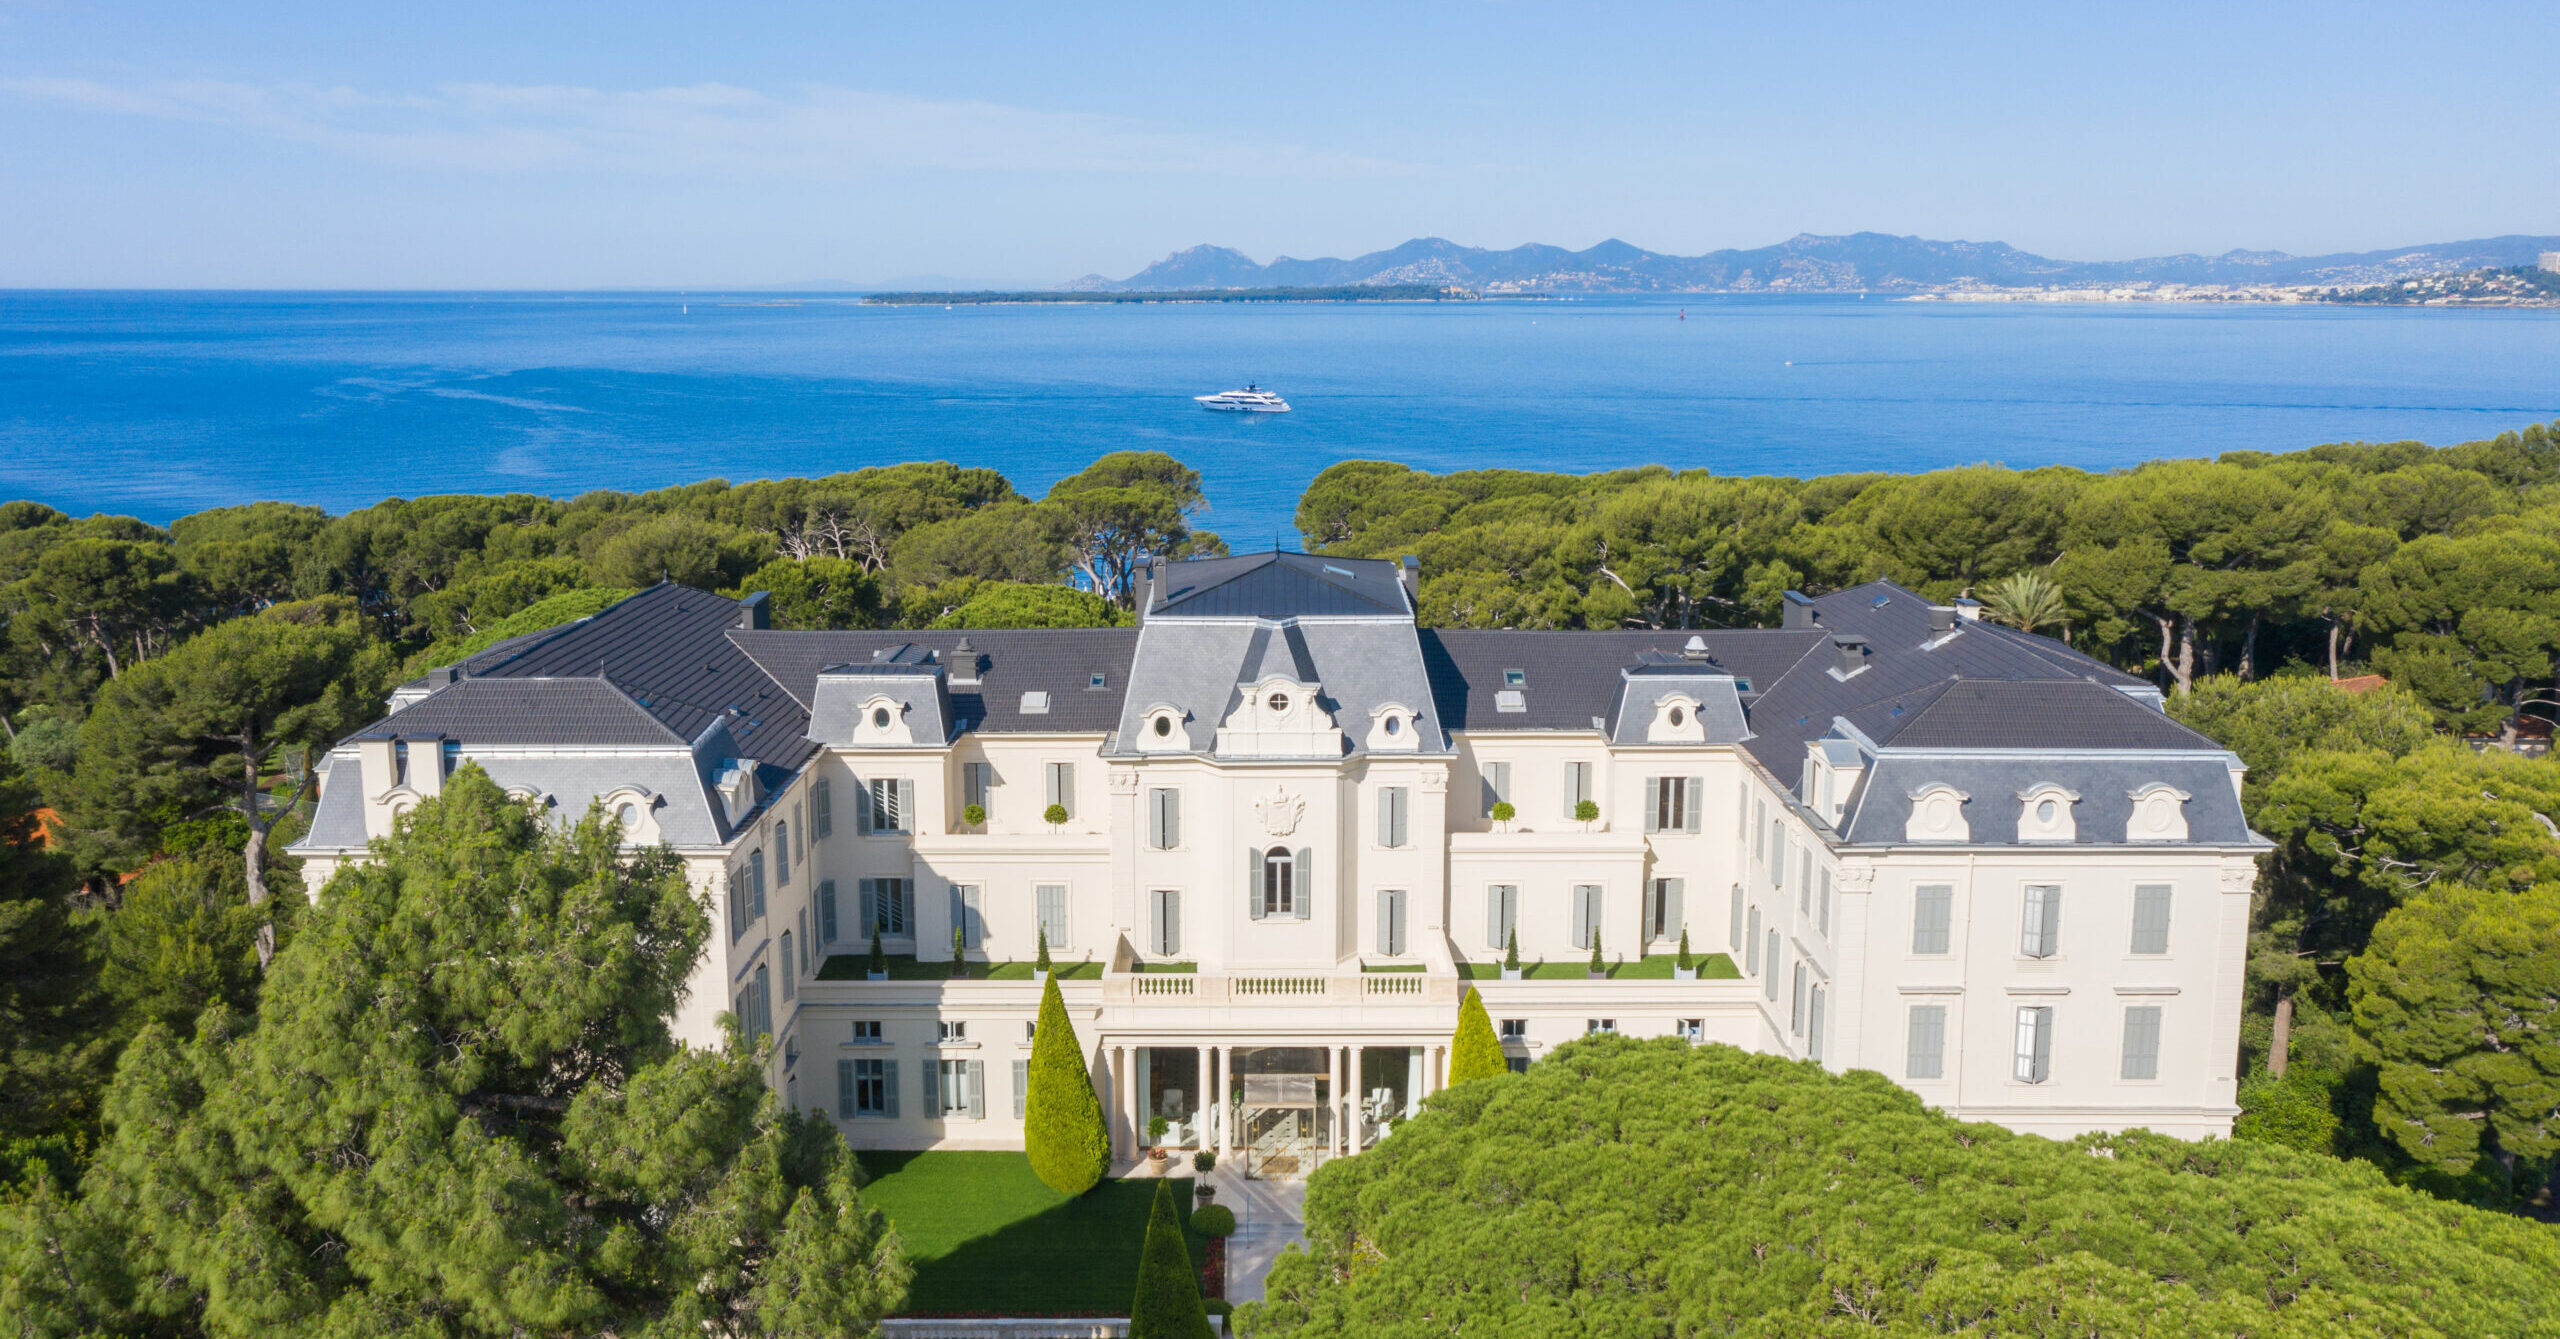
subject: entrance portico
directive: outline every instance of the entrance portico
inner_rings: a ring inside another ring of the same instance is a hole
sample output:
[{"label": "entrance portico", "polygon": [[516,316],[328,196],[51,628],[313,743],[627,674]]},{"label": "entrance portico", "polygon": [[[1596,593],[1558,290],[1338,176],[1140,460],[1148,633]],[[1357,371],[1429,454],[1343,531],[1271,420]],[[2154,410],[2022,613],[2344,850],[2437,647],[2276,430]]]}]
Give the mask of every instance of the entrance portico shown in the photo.
[{"label": "entrance portico", "polygon": [[[1448,1037],[1436,1032],[1419,1036],[1228,1038],[1110,1036],[1100,1046],[1108,1096],[1107,1115],[1115,1157],[1133,1163],[1153,1147],[1211,1149],[1224,1165],[1250,1177],[1303,1178],[1326,1159],[1366,1149],[1419,1109],[1420,1100],[1442,1085]],[[1149,1138],[1149,1126],[1158,1117],[1168,1122],[1160,1140]]]}]

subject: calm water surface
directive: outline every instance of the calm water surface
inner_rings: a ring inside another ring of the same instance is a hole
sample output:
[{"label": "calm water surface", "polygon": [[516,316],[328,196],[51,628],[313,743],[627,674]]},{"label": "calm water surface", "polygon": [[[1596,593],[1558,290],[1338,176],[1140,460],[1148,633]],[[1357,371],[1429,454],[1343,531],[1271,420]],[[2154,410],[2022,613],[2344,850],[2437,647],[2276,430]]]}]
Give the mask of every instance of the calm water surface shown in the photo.
[{"label": "calm water surface", "polygon": [[[450,491],[577,491],[823,473],[918,458],[996,467],[1034,494],[1109,449],[1160,448],[1203,471],[1213,510],[1201,521],[1243,548],[1290,536],[1295,498],[1318,469],[1343,458],[1390,458],[1433,471],[1494,466],[1582,471],[1654,462],[1733,473],[1917,470],[1978,461],[2108,468],[2160,456],[2291,448],[2339,439],[2458,441],[2560,415],[2560,312],[2181,306],[1959,306],[1838,298],[1617,299],[1457,305],[869,308],[841,298],[678,295],[38,293],[0,293],[0,495],[163,520],[206,506],[271,497],[347,510],[388,496]],[[1281,391],[1297,409],[1286,416],[1210,415],[1189,398],[1250,381]]]}]

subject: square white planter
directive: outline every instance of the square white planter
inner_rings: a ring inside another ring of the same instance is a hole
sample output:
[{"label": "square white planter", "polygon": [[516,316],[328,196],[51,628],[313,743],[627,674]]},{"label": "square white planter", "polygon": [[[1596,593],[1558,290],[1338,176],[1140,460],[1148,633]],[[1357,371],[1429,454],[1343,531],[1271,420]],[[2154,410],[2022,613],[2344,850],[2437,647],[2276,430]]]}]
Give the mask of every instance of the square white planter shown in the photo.
[{"label": "square white planter", "polygon": [[1501,968],[1501,979],[1505,981],[1520,981],[1523,977],[1523,968]]},{"label": "square white planter", "polygon": [[884,971],[875,971],[871,972],[866,972],[866,979],[872,981],[884,981],[889,979],[889,974]]},{"label": "square white planter", "polygon": [[1698,971],[1697,967],[1682,968],[1675,965],[1673,969],[1674,980],[1696,980]]}]

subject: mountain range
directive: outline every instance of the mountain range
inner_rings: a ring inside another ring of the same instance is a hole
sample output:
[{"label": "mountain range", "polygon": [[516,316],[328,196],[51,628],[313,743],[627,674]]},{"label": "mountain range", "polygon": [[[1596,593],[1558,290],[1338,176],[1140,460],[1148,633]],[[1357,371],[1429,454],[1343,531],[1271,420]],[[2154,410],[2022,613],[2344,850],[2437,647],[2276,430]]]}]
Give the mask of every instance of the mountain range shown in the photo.
[{"label": "mountain range", "polygon": [[2534,264],[2542,252],[2560,250],[2560,237],[2519,235],[2322,256],[2236,250],[2213,256],[2186,254],[2121,261],[2085,262],[2050,259],[1997,242],[1946,241],[1865,232],[1830,236],[1802,234],[1770,247],[1722,250],[1688,257],[1653,252],[1613,239],[1578,252],[1538,243],[1498,251],[1427,237],[1350,259],[1279,257],[1264,265],[1231,248],[1204,245],[1177,252],[1124,280],[1089,275],[1062,288],[1098,292],[1436,283],[1491,293],[1585,292],[1915,291],[1967,287],[2010,288],[2077,287],[2139,283],[2213,285],[2366,285],[2446,272]]}]

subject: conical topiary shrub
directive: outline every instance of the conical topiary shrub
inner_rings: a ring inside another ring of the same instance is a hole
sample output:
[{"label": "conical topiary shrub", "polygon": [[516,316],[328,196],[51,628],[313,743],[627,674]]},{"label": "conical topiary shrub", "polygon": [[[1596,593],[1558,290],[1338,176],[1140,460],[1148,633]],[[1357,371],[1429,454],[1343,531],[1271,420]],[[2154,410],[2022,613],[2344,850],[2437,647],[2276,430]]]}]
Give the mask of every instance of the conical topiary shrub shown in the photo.
[{"label": "conical topiary shrub", "polygon": [[1129,1339],[1209,1339],[1213,1335],[1190,1261],[1169,1180],[1159,1180],[1144,1240],[1135,1294],[1130,1313]]},{"label": "conical topiary shrub", "polygon": [[1025,1144],[1032,1170],[1045,1184],[1065,1195],[1080,1195],[1091,1188],[1109,1171],[1110,1143],[1102,1111],[1080,1044],[1066,1011],[1056,977],[1046,980],[1034,1038],[1025,1103]]},{"label": "conical topiary shrub", "polygon": [[1449,1083],[1453,1086],[1470,1080],[1496,1076],[1508,1072],[1507,1059],[1479,994],[1471,987],[1463,995],[1449,1061]]}]

